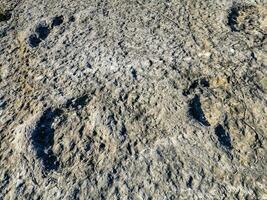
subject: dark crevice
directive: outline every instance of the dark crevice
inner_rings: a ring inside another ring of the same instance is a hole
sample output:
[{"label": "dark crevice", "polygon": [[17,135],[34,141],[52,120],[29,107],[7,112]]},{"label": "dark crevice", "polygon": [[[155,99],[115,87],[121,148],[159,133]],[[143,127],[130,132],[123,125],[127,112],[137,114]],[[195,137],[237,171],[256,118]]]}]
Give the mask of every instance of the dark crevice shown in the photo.
[{"label": "dark crevice", "polygon": [[114,179],[113,175],[110,173],[107,175],[107,179],[108,187],[111,187],[113,185]]},{"label": "dark crevice", "polygon": [[195,119],[200,123],[205,126],[210,126],[209,122],[206,120],[205,115],[201,107],[201,104],[199,96],[195,95],[195,97],[190,101],[189,106],[189,115],[191,116]]},{"label": "dark crevice", "polygon": [[236,6],[235,6],[231,8],[228,15],[228,26],[230,27],[232,32],[237,32],[240,31],[236,28],[237,24],[237,19],[239,15],[239,8]]},{"label": "dark crevice", "polygon": [[186,185],[188,188],[192,188],[193,179],[192,176],[190,176],[186,184]]},{"label": "dark crevice", "polygon": [[83,95],[83,96],[73,99],[68,100],[66,104],[66,107],[69,108],[78,109],[82,108],[87,104],[88,100],[88,95]]},{"label": "dark crevice", "polygon": [[[243,32],[248,33],[252,30],[257,29],[257,26],[259,26],[259,15],[258,11],[256,7],[251,5],[237,4],[236,4],[229,10],[228,19],[228,25],[231,29],[232,32],[236,32],[245,31]],[[241,16],[240,18],[238,17]]]},{"label": "dark crevice", "polygon": [[94,142],[91,138],[88,138],[88,140],[86,144],[85,145],[84,150],[87,152],[89,152],[91,149]]},{"label": "dark crevice", "polygon": [[74,16],[70,16],[69,18],[69,22],[75,22],[75,17]]},{"label": "dark crevice", "polygon": [[108,128],[111,133],[113,132],[115,125],[116,127],[117,121],[115,119],[114,114],[112,113],[107,117],[106,124]]},{"label": "dark crevice", "polygon": [[121,194],[120,196],[119,188],[116,186],[114,190],[114,193],[117,198],[117,199],[121,199]]},{"label": "dark crevice", "polygon": [[132,155],[132,152],[130,143],[127,144],[127,149],[129,154]]},{"label": "dark crevice", "polygon": [[168,165],[166,171],[167,180],[171,180],[172,176],[172,171],[170,165]]},{"label": "dark crevice", "polygon": [[124,124],[122,124],[120,129],[119,132],[119,137],[121,142],[124,142],[126,140],[127,134],[127,130]]},{"label": "dark crevice", "polygon": [[5,100],[4,102],[4,99],[0,98],[0,108],[4,109],[5,108],[7,104]]},{"label": "dark crevice", "polygon": [[222,125],[219,124],[219,125],[215,127],[215,134],[217,137],[220,144],[220,145],[229,150],[231,150],[233,148],[231,142],[230,134],[226,132]]},{"label": "dark crevice", "polygon": [[137,78],[137,71],[133,68],[131,68],[131,74],[133,79],[136,80]]},{"label": "dark crevice", "polygon": [[37,158],[41,160],[43,166],[46,171],[57,170],[59,166],[59,162],[58,162],[56,157],[53,152],[52,149],[54,142],[54,133],[55,131],[52,125],[56,117],[60,116],[63,112],[59,109],[53,110],[52,108],[48,108],[44,113],[37,124],[35,129],[32,135],[32,142],[33,146],[36,151],[37,155]]},{"label": "dark crevice", "polygon": [[0,191],[4,191],[8,186],[10,182],[11,178],[9,173],[7,172],[9,171],[5,171],[2,177],[1,178],[2,180],[0,182]]},{"label": "dark crevice", "polygon": [[12,15],[10,11],[6,11],[2,13],[0,13],[0,22],[5,21],[6,21],[10,20]]}]

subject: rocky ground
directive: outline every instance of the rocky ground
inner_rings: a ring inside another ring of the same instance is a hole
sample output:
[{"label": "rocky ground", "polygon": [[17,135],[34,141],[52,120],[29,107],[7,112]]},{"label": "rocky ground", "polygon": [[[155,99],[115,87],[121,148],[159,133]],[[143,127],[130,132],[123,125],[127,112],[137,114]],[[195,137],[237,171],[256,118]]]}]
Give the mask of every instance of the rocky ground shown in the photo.
[{"label": "rocky ground", "polygon": [[266,105],[267,79],[267,5],[266,1],[193,0],[111,0],[1,0],[0,6],[0,199],[128,199],[165,200],[184,199],[267,199],[267,150],[267,109]]}]

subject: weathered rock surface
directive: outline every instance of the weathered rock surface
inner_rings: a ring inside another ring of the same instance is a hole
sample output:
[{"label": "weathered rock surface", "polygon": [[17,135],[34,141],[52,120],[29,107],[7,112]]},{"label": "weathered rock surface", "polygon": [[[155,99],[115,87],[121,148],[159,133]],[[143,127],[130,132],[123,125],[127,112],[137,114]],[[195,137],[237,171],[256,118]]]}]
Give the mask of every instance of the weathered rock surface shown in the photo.
[{"label": "weathered rock surface", "polygon": [[265,0],[232,1],[168,0],[126,0],[116,1],[94,0],[90,1],[50,0],[1,0],[0,6],[0,199],[186,199],[267,199],[266,166],[267,103],[266,99],[267,85],[266,71],[267,59],[267,9]]}]

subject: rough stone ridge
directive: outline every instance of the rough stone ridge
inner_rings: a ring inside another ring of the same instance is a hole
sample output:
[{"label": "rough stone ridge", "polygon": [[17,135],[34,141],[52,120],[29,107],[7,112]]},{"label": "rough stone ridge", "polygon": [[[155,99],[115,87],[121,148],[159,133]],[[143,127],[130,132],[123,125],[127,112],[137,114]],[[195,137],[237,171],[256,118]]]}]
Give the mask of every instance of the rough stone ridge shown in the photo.
[{"label": "rough stone ridge", "polygon": [[126,199],[130,200],[141,199],[151,200],[198,199],[267,199],[267,145],[266,141],[267,133],[267,5],[265,0],[228,1],[224,0],[111,0],[81,0],[77,1],[63,0],[0,0],[0,200],[19,199]]}]

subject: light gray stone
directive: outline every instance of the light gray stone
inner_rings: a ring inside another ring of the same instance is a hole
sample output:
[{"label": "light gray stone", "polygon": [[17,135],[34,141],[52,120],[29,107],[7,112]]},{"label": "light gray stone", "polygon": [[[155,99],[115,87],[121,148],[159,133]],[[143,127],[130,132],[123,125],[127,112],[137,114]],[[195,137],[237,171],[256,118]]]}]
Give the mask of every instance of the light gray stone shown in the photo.
[{"label": "light gray stone", "polygon": [[0,6],[0,199],[167,199],[267,199],[266,168],[267,164],[266,151],[267,116],[266,97],[267,84],[266,77],[267,54],[266,50],[267,20],[267,6],[264,0],[233,1],[167,0],[152,1],[134,0],[108,1],[94,0],[64,1],[52,0],[47,1],[35,0],[1,0]]}]

